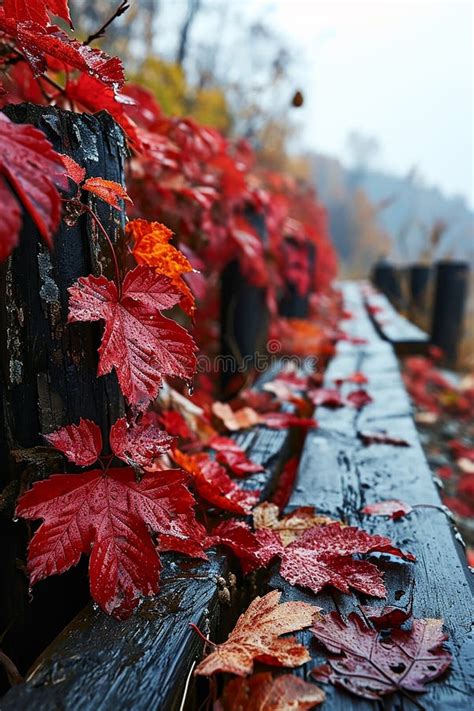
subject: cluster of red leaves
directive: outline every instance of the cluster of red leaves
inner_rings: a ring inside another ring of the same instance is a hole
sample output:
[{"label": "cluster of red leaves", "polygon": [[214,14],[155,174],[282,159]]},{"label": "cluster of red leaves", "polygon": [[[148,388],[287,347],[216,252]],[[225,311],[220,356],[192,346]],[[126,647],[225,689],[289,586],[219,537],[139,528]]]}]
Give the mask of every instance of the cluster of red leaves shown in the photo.
[{"label": "cluster of red leaves", "polygon": [[58,187],[67,188],[64,166],[60,158],[42,132],[30,126],[18,125],[13,123],[4,115],[0,113],[0,141],[2,149],[0,156],[0,199],[3,211],[0,227],[0,261],[3,261],[17,244],[22,222],[22,207],[28,211],[42,237],[48,245],[52,246],[52,237],[59,224],[61,213],[61,205]]},{"label": "cluster of red leaves", "polygon": [[[16,514],[28,519],[42,519],[43,523],[34,535],[29,547],[28,564],[32,584],[50,575],[61,573],[78,563],[81,554],[90,554],[89,574],[92,597],[107,613],[122,617],[129,615],[142,596],[154,594],[158,590],[160,567],[159,550],[174,550],[204,557],[202,546],[202,528],[195,518],[193,508],[195,501],[186,486],[186,475],[176,470],[164,470],[147,474],[137,482],[135,470],[151,464],[153,459],[169,449],[172,439],[165,433],[152,425],[140,422],[130,425],[122,417],[111,427],[109,439],[112,456],[100,458],[102,439],[99,427],[91,421],[81,420],[79,425],[69,425],[49,435],[47,439],[76,466],[91,466],[99,459],[100,467],[76,474],[54,474],[49,479],[35,484],[19,501]],[[126,463],[126,467],[111,466],[115,457]],[[151,534],[158,535],[158,544],[153,543]]]},{"label": "cluster of red leaves", "polygon": [[445,440],[439,437],[434,438],[437,444],[432,454],[438,458],[442,457],[447,463],[437,467],[436,473],[442,479],[445,486],[442,496],[443,501],[460,519],[474,519],[474,449],[470,444],[472,429],[470,422],[474,406],[474,389],[472,376],[469,376],[457,386],[437,367],[438,354],[432,351],[429,357],[413,357],[405,359],[403,376],[407,388],[417,408],[416,418],[421,427],[427,427],[430,440],[432,429],[436,432],[442,429],[445,423],[456,420],[460,428],[465,431],[465,441],[458,439]]},{"label": "cluster of red leaves", "polygon": [[[67,0],[49,0],[45,2],[38,0],[5,0],[0,8],[0,68],[5,71],[5,83],[1,85],[2,104],[26,100],[42,103],[55,97],[47,94],[47,89],[53,85],[50,74],[65,74],[72,82],[75,76],[87,76],[112,93],[123,85],[124,78],[122,64],[118,58],[111,58],[101,51],[79,42],[50,21],[52,15],[64,20],[72,27]],[[0,195],[5,214],[0,228],[0,260],[5,259],[17,244],[21,223],[21,207],[29,213],[49,247],[61,216],[61,204],[58,188],[67,188],[64,163],[40,131],[30,126],[13,125],[5,116],[0,115],[0,140],[2,147],[2,156],[0,160]],[[90,179],[81,186],[107,200],[116,188],[98,179]],[[127,197],[122,191],[121,198]]]},{"label": "cluster of red leaves", "polygon": [[404,359],[404,365],[403,376],[406,388],[420,411],[432,413],[436,416],[446,413],[462,418],[469,418],[474,408],[474,389],[472,385],[462,389],[454,385],[441,371],[436,364],[436,359],[432,357],[414,356]]}]

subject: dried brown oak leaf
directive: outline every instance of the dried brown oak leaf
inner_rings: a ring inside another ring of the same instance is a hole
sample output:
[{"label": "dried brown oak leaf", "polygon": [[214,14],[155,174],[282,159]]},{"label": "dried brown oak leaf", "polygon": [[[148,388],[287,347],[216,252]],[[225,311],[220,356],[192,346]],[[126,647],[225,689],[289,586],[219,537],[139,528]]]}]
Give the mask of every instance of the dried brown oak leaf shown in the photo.
[{"label": "dried brown oak leaf", "polygon": [[214,651],[201,661],[194,674],[208,676],[218,672],[229,672],[243,677],[252,673],[255,660],[277,666],[296,667],[306,663],[311,658],[307,649],[293,637],[281,638],[281,635],[300,630],[311,625],[320,608],[301,602],[288,602],[278,605],[282,592],[275,590],[262,597],[255,598],[244,613],[239,618],[234,629],[230,634],[226,642],[215,646]]},{"label": "dried brown oak leaf", "polygon": [[254,529],[269,529],[277,532],[280,536],[281,542],[285,547],[294,541],[305,531],[316,525],[323,525],[334,522],[328,517],[316,514],[314,508],[310,506],[306,507],[299,507],[290,513],[279,518],[279,506],[268,502],[264,502],[252,510]]}]

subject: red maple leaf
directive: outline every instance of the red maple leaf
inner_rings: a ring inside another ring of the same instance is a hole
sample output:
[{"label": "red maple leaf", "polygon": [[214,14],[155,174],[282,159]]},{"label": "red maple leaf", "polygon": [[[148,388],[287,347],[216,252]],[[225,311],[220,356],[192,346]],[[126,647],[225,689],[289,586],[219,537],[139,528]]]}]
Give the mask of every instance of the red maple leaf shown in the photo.
[{"label": "red maple leaf", "polygon": [[48,13],[63,19],[72,27],[72,23],[68,6],[68,0],[4,0],[3,5],[5,16],[17,22],[32,21],[43,27],[47,27],[50,23]]},{"label": "red maple leaf", "polygon": [[202,453],[191,455],[187,455],[175,448],[173,455],[174,461],[193,477],[196,490],[202,498],[214,506],[241,515],[248,514],[259,499],[260,491],[251,491],[240,488],[228,475],[224,467],[210,458],[208,454]]},{"label": "red maple leaf", "polygon": [[260,424],[263,424],[272,429],[284,429],[292,427],[312,428],[317,426],[317,421],[313,418],[304,418],[292,413],[278,412],[268,412],[260,415]]},{"label": "red maple leaf", "polygon": [[410,630],[393,629],[389,636],[371,628],[353,611],[345,623],[338,611],[317,618],[311,630],[331,653],[329,663],[316,668],[312,673],[315,678],[324,682],[331,682],[363,698],[374,699],[397,691],[426,692],[425,684],[439,677],[451,665],[451,653],[442,647],[447,638],[442,629],[442,619],[414,619]]},{"label": "red maple leaf", "polygon": [[355,527],[343,526],[337,522],[324,525],[318,525],[306,531],[288,546],[284,547],[278,534],[273,531],[265,529],[257,531],[256,535],[261,545],[259,556],[264,566],[275,556],[281,558],[280,575],[292,584],[310,588],[316,594],[326,585],[331,585],[348,594],[352,588],[376,597],[385,597],[386,592],[381,571],[372,563],[351,558],[353,554],[362,554],[378,551],[413,561],[415,557],[395,547],[387,537],[372,535]]},{"label": "red maple leaf", "polygon": [[[202,558],[202,547],[195,537],[201,531],[193,512],[194,498],[185,486],[185,475],[175,470],[148,473],[138,483],[132,468],[108,468],[102,464],[102,468],[78,474],[54,474],[48,480],[36,483],[18,502],[16,514],[28,519],[42,518],[43,522],[33,537],[28,550],[28,566],[32,585],[50,575],[62,573],[78,562],[82,554],[90,554],[89,574],[92,597],[105,611],[118,617],[126,617],[131,613],[141,597],[157,593],[161,563],[150,533],[165,535],[167,543],[181,539],[183,543],[179,549],[186,553],[186,548],[199,550]],[[152,454],[166,450],[170,441],[165,432],[148,430],[148,436],[144,439],[142,428],[128,428],[123,418],[111,428],[110,442],[113,454],[127,462],[132,455],[136,461],[147,461]],[[81,420],[80,425],[64,427],[47,437],[74,463],[90,462],[101,441],[99,427],[91,421]],[[193,538],[192,545],[184,543]]]},{"label": "red maple leaf", "polygon": [[124,75],[122,63],[116,56],[112,58],[99,49],[93,48],[69,37],[65,32],[55,25],[44,27],[39,23],[31,21],[17,22],[0,12],[0,30],[13,38],[30,65],[35,76],[39,76],[47,70],[49,57],[70,67],[90,75],[111,88],[120,88],[124,82]]},{"label": "red maple leaf", "polygon": [[19,125],[12,122],[4,115],[0,113],[0,140],[2,148],[0,159],[0,202],[2,206],[2,219],[0,225],[0,261],[3,261],[17,244],[22,221],[21,206],[28,212],[46,243],[52,247],[52,237],[59,223],[61,202],[57,187],[67,188],[66,172],[60,156],[54,150],[42,132],[29,125]]},{"label": "red maple leaf", "polygon": [[168,277],[158,274],[151,267],[139,266],[126,275],[119,292],[115,283],[102,276],[81,277],[69,290],[70,296],[68,322],[105,320],[105,328],[99,352],[98,374],[103,375],[115,368],[122,392],[131,404],[144,408],[157,394],[161,384],[163,375],[177,376],[189,382],[194,371],[196,360],[195,355],[196,347],[193,340],[186,330],[160,313],[161,309],[168,309],[180,302],[181,294]]},{"label": "red maple leaf", "polygon": [[244,575],[262,566],[258,557],[259,543],[255,535],[250,529],[247,522],[231,519],[222,522],[216,526],[208,538],[207,547],[218,545],[222,545],[231,549],[240,562]]},{"label": "red maple leaf", "polygon": [[96,462],[102,449],[102,438],[100,429],[97,424],[89,420],[81,418],[79,425],[71,424],[45,436],[46,440],[65,455],[71,462],[80,466],[89,466]]}]

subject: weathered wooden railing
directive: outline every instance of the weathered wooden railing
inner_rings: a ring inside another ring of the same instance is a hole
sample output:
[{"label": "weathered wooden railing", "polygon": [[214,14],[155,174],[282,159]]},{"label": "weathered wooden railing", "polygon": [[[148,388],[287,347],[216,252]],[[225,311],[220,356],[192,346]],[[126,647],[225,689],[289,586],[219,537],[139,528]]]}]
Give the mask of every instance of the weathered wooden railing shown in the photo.
[{"label": "weathered wooden railing", "polygon": [[[379,534],[388,535],[395,543],[417,555],[417,563],[406,565],[383,556],[377,561],[385,574],[389,603],[408,609],[412,603],[415,616],[444,618],[453,656],[452,669],[416,701],[428,711],[470,710],[473,690],[472,582],[459,538],[441,504],[420,444],[392,345],[380,337],[368,315],[359,284],[343,285],[345,307],[354,317],[343,326],[356,342],[341,341],[325,375],[326,387],[358,370],[366,374],[372,402],[360,411],[348,406],[336,410],[319,407],[315,413],[320,426],[308,433],[300,462],[298,476],[288,509],[303,505],[315,505],[318,511]],[[142,604],[133,617],[125,621],[112,620],[90,604],[41,655],[28,674],[26,683],[13,688],[3,700],[2,709],[8,711],[19,708],[114,711],[118,709],[197,709],[207,690],[197,685],[192,677],[193,666],[202,653],[202,642],[188,627],[189,621],[199,625],[215,642],[224,638],[238,611],[247,601],[247,595],[267,591],[265,579],[252,578],[248,588],[242,582],[232,559],[217,550],[208,563],[192,563],[171,555],[167,556],[159,596]],[[265,466],[265,472],[250,478],[250,486],[262,488],[264,498],[275,484],[282,465],[290,451],[290,433],[259,428],[237,436],[251,458]],[[288,584],[274,571],[267,582],[283,590],[285,599],[304,599],[327,610],[337,609],[345,614],[367,602],[361,595],[325,592],[315,596]],[[403,498],[409,505],[425,504],[400,521],[362,515],[361,510],[366,504],[390,498]],[[344,710],[367,711],[374,705],[328,685],[326,707],[334,711]],[[409,442],[409,448],[378,444],[363,446],[358,432],[384,430]],[[386,699],[382,708],[408,710],[414,707],[408,699],[395,696]],[[324,659],[308,633],[302,633],[316,664]],[[296,673],[306,676],[314,664],[308,664]]]}]

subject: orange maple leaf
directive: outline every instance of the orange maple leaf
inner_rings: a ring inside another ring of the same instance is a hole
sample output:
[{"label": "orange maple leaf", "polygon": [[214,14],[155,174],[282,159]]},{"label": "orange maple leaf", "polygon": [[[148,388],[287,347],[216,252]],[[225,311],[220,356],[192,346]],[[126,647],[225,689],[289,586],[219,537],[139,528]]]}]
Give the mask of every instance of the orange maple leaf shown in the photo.
[{"label": "orange maple leaf", "polygon": [[138,264],[154,267],[156,271],[169,277],[182,294],[180,305],[187,314],[191,316],[195,309],[195,302],[194,297],[190,289],[183,279],[183,274],[192,272],[193,268],[186,256],[169,242],[173,235],[172,231],[164,225],[158,222],[149,222],[143,219],[135,219],[127,224],[126,233],[133,242],[132,252]]},{"label": "orange maple leaf", "polygon": [[261,661],[275,666],[298,667],[311,659],[308,650],[293,637],[281,638],[281,635],[308,627],[321,609],[304,602],[288,602],[278,605],[282,592],[275,590],[262,597],[256,597],[245,612],[240,616],[234,629],[230,634],[226,642],[219,645],[196,667],[195,674],[208,676],[218,672],[226,672],[247,677],[253,670],[254,661]]}]

